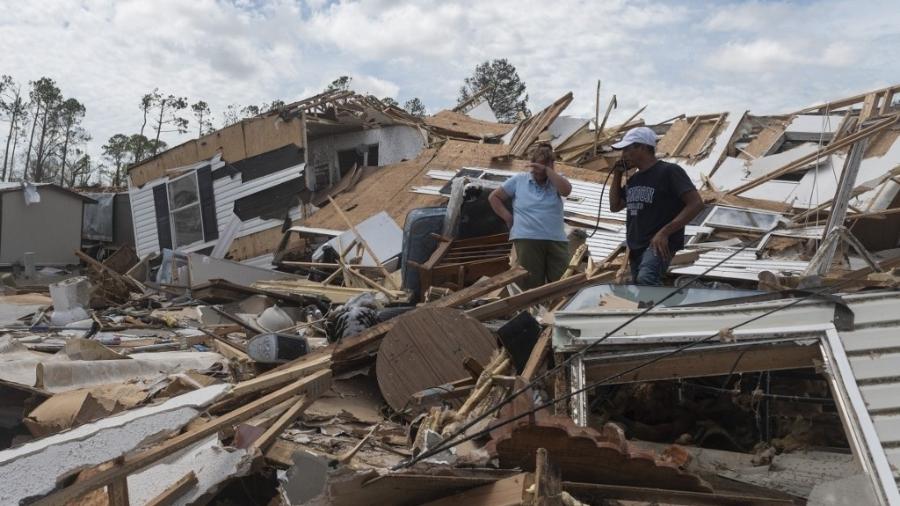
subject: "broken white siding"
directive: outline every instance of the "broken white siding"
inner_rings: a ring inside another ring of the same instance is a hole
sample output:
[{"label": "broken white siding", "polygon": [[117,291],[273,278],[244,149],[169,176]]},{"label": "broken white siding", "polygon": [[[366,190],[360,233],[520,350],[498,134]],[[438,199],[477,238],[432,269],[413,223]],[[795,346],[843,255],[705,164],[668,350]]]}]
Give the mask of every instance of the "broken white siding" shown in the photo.
[{"label": "broken white siding", "polygon": [[[213,180],[213,186],[217,226],[220,236],[224,235],[232,216],[235,201],[272,187],[291,179],[302,176],[304,171],[304,164],[300,164],[246,182],[242,181],[240,173]],[[129,193],[131,198],[135,237],[136,252],[140,256],[159,251],[159,244],[153,195],[153,187],[168,183],[168,177],[147,183],[144,187],[139,188],[129,185]],[[282,225],[280,220],[272,220],[256,217],[241,223],[235,239]],[[185,252],[193,252],[215,245],[217,240],[193,244],[178,250]],[[293,221],[302,217],[302,211],[299,206],[290,210],[290,216]],[[213,171],[225,164],[220,162],[212,167]]]}]

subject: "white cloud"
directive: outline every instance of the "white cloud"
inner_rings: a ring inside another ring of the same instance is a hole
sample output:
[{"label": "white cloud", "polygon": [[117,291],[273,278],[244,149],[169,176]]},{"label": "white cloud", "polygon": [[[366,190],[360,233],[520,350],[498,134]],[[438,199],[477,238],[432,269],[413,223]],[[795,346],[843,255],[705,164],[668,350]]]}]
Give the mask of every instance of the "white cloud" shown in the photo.
[{"label": "white cloud", "polygon": [[360,93],[373,95],[379,98],[389,97],[396,98],[399,91],[399,86],[392,82],[372,76],[351,74],[352,79],[351,88]]},{"label": "white cloud", "polygon": [[[94,138],[90,152],[99,157],[99,146],[115,132],[131,133],[140,129],[139,97],[152,89],[209,102],[217,122],[227,104],[257,104],[279,98],[292,101],[317,92],[339,75],[351,75],[356,89],[402,101],[418,95],[432,112],[454,104],[460,84],[480,61],[507,57],[525,81],[532,109],[540,109],[570,90],[576,97],[566,114],[593,116],[596,79],[603,79],[602,104],[615,92],[620,104],[610,121],[622,120],[646,104],[645,118],[655,122],[680,113],[745,109],[775,113],[897,81],[900,11],[893,0],[793,2],[732,1],[701,4],[658,0],[559,0],[552,3],[539,0],[447,1],[207,0],[184,1],[105,0],[20,2],[0,0],[0,71],[24,83],[45,75],[56,79],[65,94],[82,100],[87,108],[86,126]],[[184,139],[171,133],[164,138],[172,145]]]},{"label": "white cloud", "polygon": [[790,47],[777,41],[765,39],[760,39],[747,43],[729,43],[713,53],[707,61],[710,66],[717,69],[751,73],[771,71],[783,66],[801,61],[800,57]]}]

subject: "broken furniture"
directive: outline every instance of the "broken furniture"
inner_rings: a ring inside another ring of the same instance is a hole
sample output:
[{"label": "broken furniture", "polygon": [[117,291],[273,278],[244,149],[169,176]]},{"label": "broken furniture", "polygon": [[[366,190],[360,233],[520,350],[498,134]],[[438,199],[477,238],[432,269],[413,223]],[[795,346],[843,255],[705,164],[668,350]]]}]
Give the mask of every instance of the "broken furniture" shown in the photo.
[{"label": "broken furniture", "polygon": [[440,236],[434,237],[439,241],[437,247],[428,260],[421,264],[411,263],[419,272],[420,291],[424,294],[431,286],[448,286],[456,290],[469,285],[484,276],[492,276],[508,269],[510,262],[509,256],[512,249],[512,244],[505,233],[490,236],[465,239],[448,239]]}]

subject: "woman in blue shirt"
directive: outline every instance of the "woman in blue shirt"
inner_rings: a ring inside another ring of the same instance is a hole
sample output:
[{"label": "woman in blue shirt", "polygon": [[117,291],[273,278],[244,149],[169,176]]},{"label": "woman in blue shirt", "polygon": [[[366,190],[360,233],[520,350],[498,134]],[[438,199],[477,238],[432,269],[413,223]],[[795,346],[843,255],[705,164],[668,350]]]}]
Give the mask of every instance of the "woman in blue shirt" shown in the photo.
[{"label": "woman in blue shirt", "polygon": [[[568,242],[564,227],[563,198],[571,193],[572,187],[569,181],[554,171],[554,154],[551,146],[545,143],[537,146],[531,157],[530,171],[514,175],[490,194],[489,201],[495,213],[505,221],[510,230],[509,237],[514,244],[519,265],[526,269],[529,275],[524,284],[526,289],[535,287],[560,278],[565,271],[569,261]],[[506,203],[512,200],[512,213],[508,209]]]}]

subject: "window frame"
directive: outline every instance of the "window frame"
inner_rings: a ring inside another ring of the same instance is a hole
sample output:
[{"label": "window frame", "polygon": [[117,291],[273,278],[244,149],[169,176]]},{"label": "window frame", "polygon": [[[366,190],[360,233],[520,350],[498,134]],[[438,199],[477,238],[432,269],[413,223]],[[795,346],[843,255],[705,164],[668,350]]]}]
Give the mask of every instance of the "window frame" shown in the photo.
[{"label": "window frame", "polygon": [[[169,201],[169,216],[172,238],[172,245],[174,250],[204,243],[206,235],[203,222],[203,210],[200,195],[199,183],[196,170],[189,173],[170,180],[166,182],[167,198]],[[191,208],[196,207],[200,213],[198,215],[200,227],[200,239],[186,244],[180,244],[176,224],[175,213]],[[192,178],[197,197],[196,201],[177,208],[172,208],[171,189],[171,185],[180,180],[187,178]]]}]

